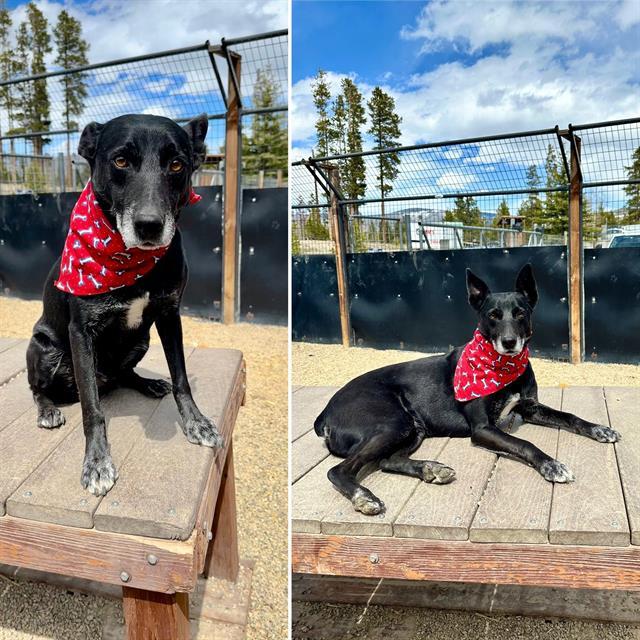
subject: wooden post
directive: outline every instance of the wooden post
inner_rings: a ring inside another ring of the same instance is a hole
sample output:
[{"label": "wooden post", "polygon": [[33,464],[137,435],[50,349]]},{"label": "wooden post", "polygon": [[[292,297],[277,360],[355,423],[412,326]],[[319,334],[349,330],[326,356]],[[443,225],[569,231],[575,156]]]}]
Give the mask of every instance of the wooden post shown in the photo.
[{"label": "wooden post", "polygon": [[584,336],[583,332],[584,322],[583,312],[584,302],[582,214],[582,176],[580,168],[580,159],[581,139],[573,135],[574,142],[571,146],[569,200],[568,241],[568,280],[570,361],[574,364],[582,363],[584,351]]},{"label": "wooden post", "polygon": [[[238,274],[239,268],[239,221],[241,158],[240,149],[241,131],[240,98],[237,94],[230,70],[229,72],[227,102],[225,145],[224,208],[223,243],[222,294],[223,300],[222,317],[224,324],[233,324],[236,320],[239,284]],[[239,88],[240,84],[241,57],[229,50],[229,59],[234,70]]]},{"label": "wooden post", "polygon": [[233,457],[233,446],[230,442],[221,481],[212,528],[213,539],[209,545],[205,561],[204,577],[212,576],[233,582],[237,579],[239,568],[239,557],[237,541],[237,520],[235,498],[235,481]]},{"label": "wooden post", "polygon": [[[336,263],[336,269],[342,344],[346,347],[351,346],[351,333],[348,286],[346,266],[346,239],[345,222],[342,210],[336,194],[332,192],[329,211],[331,235],[333,240]],[[329,179],[338,191],[339,189],[339,169],[334,166],[328,166]]]},{"label": "wooden post", "polygon": [[123,587],[123,607],[128,640],[189,640],[190,634],[188,593],[166,594],[126,587]]}]

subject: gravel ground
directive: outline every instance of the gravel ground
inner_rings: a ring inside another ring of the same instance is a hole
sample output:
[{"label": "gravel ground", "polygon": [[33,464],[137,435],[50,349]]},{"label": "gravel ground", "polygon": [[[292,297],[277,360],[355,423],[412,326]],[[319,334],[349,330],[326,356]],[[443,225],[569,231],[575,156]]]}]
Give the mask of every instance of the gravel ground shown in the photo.
[{"label": "gravel ground", "polygon": [[[294,602],[292,612],[292,640],[332,640],[336,638],[378,640],[402,640],[406,638],[432,640],[640,640],[640,627],[633,625],[589,622],[516,616],[488,615],[479,613],[407,608],[401,609],[374,605],[365,610],[363,606]],[[356,376],[376,368],[425,356],[418,352],[355,348],[307,343],[292,343],[292,384],[307,386],[341,386]],[[593,386],[607,385],[640,386],[640,366],[589,363],[575,365],[534,358],[532,362],[540,386],[570,385]]]},{"label": "gravel ground", "polygon": [[[287,470],[287,328],[244,324],[227,326],[193,318],[182,318],[185,344],[204,347],[236,348],[243,351],[247,362],[247,402],[240,412],[234,435],[234,443],[240,556],[256,559],[253,577],[252,606],[247,634],[247,640],[269,640],[287,637],[288,515]],[[70,594],[63,589],[14,581],[0,577],[0,640],[54,639],[59,640],[96,640],[101,636],[95,632],[104,616],[113,608],[113,603],[99,597]],[[31,329],[41,312],[41,303],[0,297],[0,334],[9,337],[30,337]],[[119,602],[115,614],[122,615]],[[159,343],[157,336],[152,335],[152,342]]]}]

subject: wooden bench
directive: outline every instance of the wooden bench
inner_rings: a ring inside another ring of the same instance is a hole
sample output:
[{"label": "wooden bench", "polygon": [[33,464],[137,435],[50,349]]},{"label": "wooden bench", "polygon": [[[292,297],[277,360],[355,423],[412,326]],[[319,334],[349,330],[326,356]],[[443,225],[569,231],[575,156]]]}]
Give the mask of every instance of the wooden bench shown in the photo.
[{"label": "wooden bench", "polygon": [[[610,590],[640,591],[640,389],[579,387],[541,389],[542,401],[598,422],[613,425],[624,437],[617,445],[598,443],[568,432],[527,424],[512,431],[569,465],[576,476],[576,482],[564,485],[546,483],[536,471],[518,462],[472,446],[468,439],[427,439],[413,457],[441,461],[457,470],[457,480],[449,485],[429,485],[412,478],[376,471],[362,482],[386,503],[387,512],[375,517],[361,515],[326,479],[327,470],[337,462],[314,432],[312,423],[336,388],[300,387],[293,389],[292,456],[292,570],[299,574],[383,579]],[[321,592],[309,577],[309,591]],[[297,594],[304,593],[304,585],[298,587]]]},{"label": "wooden bench", "polygon": [[[218,451],[188,443],[179,426],[177,408],[171,395],[157,401],[130,390],[119,389],[101,401],[107,418],[112,455],[120,476],[115,487],[102,499],[83,490],[79,481],[84,445],[79,403],[65,408],[66,425],[56,430],[37,429],[34,405],[28,387],[24,361],[27,342],[0,338],[0,564],[121,586],[128,638],[183,640],[189,637],[189,593],[196,591],[200,574],[232,582],[238,578],[239,564],[237,543],[232,434],[236,418],[245,394],[245,365],[240,351],[185,348],[187,368],[196,401],[204,414],[214,419],[225,437],[226,447]],[[139,368],[143,374],[169,377],[164,355],[160,347],[152,347]],[[220,597],[221,589],[200,585],[200,597]],[[248,589],[243,587],[241,607],[245,621],[248,610]],[[212,607],[199,602],[201,612],[211,612]],[[242,626],[237,614],[233,621]]]}]

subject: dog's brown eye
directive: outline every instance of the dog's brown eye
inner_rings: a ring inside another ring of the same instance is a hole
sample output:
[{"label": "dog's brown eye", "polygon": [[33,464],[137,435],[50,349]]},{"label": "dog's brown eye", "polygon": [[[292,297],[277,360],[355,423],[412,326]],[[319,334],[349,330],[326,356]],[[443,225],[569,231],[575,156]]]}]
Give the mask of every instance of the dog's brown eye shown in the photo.
[{"label": "dog's brown eye", "polygon": [[122,169],[126,168],[129,164],[127,159],[121,156],[114,158],[114,164],[117,168]]},{"label": "dog's brown eye", "polygon": [[175,172],[180,172],[183,168],[183,163],[179,160],[176,159],[171,162],[170,167],[170,171]]},{"label": "dog's brown eye", "polygon": [[499,320],[501,316],[500,312],[496,310],[489,312],[488,317],[492,320]]}]

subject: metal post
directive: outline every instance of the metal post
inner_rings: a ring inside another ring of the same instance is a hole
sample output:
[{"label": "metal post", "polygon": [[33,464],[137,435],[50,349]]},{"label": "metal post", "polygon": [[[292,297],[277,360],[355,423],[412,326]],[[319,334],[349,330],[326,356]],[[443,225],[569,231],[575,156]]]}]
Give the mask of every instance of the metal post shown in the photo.
[{"label": "metal post", "polygon": [[580,167],[580,160],[581,140],[570,131],[571,149],[570,164],[569,212],[568,227],[568,276],[570,359],[571,363],[577,364],[583,361],[584,351],[584,296],[583,263],[582,212],[582,190],[583,178]]},{"label": "metal post", "polygon": [[[351,346],[351,331],[349,309],[349,298],[346,265],[346,252],[345,221],[343,216],[342,207],[337,197],[336,193],[332,192],[330,204],[329,213],[335,252],[339,309],[342,343],[346,347]],[[332,166],[329,170],[329,178],[332,184],[339,190],[339,169]]]},{"label": "metal post", "polygon": [[241,140],[240,97],[238,92],[240,79],[241,59],[239,55],[226,50],[226,57],[230,65],[227,98],[228,105],[226,118],[225,153],[224,198],[223,250],[222,318],[224,324],[232,324],[236,322],[239,294],[239,224],[240,212]]}]

